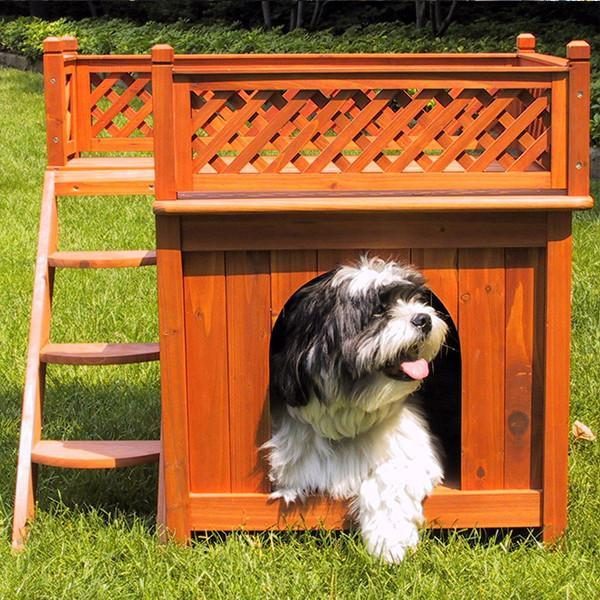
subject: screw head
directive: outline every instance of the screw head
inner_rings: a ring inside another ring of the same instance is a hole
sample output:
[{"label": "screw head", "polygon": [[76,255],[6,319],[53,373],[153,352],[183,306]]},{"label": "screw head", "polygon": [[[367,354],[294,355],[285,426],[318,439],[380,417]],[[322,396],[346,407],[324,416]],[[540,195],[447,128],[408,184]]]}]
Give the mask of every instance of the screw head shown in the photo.
[{"label": "screw head", "polygon": [[578,99],[582,99],[584,95],[582,90],[581,92],[581,90],[577,92],[576,96]]},{"label": "screw head", "polygon": [[51,84],[56,84],[56,78],[52,77],[54,78],[52,78],[49,80]]},{"label": "screw head", "polygon": [[52,139],[53,144],[54,143],[58,143],[59,142],[59,138],[56,136],[55,135]]},{"label": "screw head", "polygon": [[579,162],[576,162],[575,167],[577,170],[581,170],[583,167],[583,163],[581,161],[577,161]]}]

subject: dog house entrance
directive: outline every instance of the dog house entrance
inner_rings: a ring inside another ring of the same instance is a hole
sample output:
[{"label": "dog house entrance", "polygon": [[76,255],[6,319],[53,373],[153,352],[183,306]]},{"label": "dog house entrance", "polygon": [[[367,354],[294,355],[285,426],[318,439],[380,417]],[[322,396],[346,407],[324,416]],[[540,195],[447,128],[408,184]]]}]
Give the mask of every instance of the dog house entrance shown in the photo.
[{"label": "dog house entrance", "polygon": [[[421,405],[431,431],[435,437],[440,451],[440,455],[444,468],[446,486],[460,488],[460,474],[461,414],[460,398],[461,394],[461,364],[459,335],[453,319],[443,302],[431,289],[427,288],[427,303],[431,305],[448,326],[448,332],[444,345],[430,365],[430,372],[417,393],[421,401]],[[285,340],[279,332],[278,325],[282,322],[283,309],[275,317],[269,351],[271,379],[270,389],[273,390],[275,383],[273,379],[274,372],[280,370],[274,365],[273,356],[281,351]],[[322,279],[324,273],[300,285],[288,298],[293,298],[295,293],[305,287]],[[271,415],[276,410],[282,410],[284,406],[274,406],[271,401]],[[289,315],[289,302],[286,306]],[[277,404],[281,404],[282,397]]]}]

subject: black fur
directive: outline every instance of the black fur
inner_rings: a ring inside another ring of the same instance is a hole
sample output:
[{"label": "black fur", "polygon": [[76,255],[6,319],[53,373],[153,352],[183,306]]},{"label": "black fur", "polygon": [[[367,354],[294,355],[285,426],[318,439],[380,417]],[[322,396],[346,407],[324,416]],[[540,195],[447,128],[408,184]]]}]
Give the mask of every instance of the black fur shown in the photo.
[{"label": "black fur", "polygon": [[335,373],[342,390],[347,390],[368,373],[360,371],[354,359],[357,346],[361,339],[375,335],[386,325],[386,308],[399,297],[405,300],[426,294],[423,277],[417,272],[412,272],[407,280],[378,288],[369,289],[359,300],[346,292],[349,282],[343,282],[334,287],[331,282],[339,269],[335,269],[317,277],[296,291],[285,305],[273,329],[271,341],[270,389],[271,405],[274,414],[286,404],[293,406],[305,406],[313,394],[322,402],[327,401],[322,384],[327,375]]}]

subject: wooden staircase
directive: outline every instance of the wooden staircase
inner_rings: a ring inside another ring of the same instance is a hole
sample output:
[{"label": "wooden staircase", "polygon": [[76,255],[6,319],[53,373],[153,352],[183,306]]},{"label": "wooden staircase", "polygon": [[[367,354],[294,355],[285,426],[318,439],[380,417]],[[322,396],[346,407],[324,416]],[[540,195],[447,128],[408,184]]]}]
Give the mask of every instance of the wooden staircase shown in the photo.
[{"label": "wooden staircase", "polygon": [[159,359],[158,343],[128,343],[124,344],[104,343],[77,343],[59,344],[50,342],[50,330],[54,275],[57,268],[113,268],[149,266],[157,264],[154,251],[130,251],[66,252],[58,250],[58,229],[56,180],[57,170],[47,170],[45,174],[42,201],[25,382],[24,390],[12,538],[13,549],[21,549],[26,536],[28,523],[35,513],[37,471],[39,465],[67,468],[88,469],[115,468],[157,462],[160,456],[160,440],[42,440],[42,413],[45,385],[46,368],[48,364],[91,365],[109,365],[155,361]]}]

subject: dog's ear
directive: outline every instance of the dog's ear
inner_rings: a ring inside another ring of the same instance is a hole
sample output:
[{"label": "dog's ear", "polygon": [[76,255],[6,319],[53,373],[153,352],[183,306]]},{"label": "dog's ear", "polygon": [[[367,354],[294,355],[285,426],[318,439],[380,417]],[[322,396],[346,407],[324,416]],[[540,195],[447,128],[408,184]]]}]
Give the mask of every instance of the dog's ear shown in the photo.
[{"label": "dog's ear", "polygon": [[310,368],[314,368],[318,373],[320,366],[315,355],[311,361],[307,355],[306,343],[308,339],[316,340],[324,334],[323,315],[328,312],[323,310],[323,299],[328,296],[316,291],[321,287],[326,287],[334,272],[330,271],[315,278],[300,288],[290,297],[281,311],[272,331],[270,346],[270,389],[272,406],[305,406],[313,394],[320,398],[323,394]]}]

